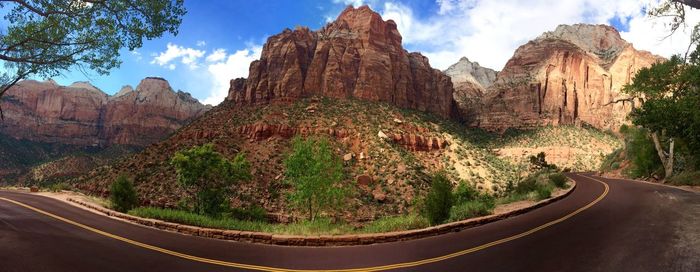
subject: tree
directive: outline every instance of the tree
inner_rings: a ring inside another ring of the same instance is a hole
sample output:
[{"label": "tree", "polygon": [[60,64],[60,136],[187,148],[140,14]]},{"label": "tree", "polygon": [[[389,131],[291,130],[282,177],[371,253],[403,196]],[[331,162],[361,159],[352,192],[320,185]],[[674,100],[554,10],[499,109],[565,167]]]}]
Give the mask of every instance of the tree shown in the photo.
[{"label": "tree", "polygon": [[430,190],[426,196],[424,206],[424,213],[431,225],[434,225],[442,223],[450,217],[450,211],[454,202],[452,191],[452,185],[444,173],[438,173],[433,176]]},{"label": "tree", "polygon": [[142,47],[143,38],[150,39],[161,37],[165,31],[176,35],[183,16],[186,12],[183,6],[183,0],[151,0],[147,1],[131,0],[0,0],[0,8],[8,10],[4,18],[8,27],[0,36],[0,60],[4,65],[4,71],[0,76],[0,98],[11,87],[21,80],[31,76],[54,77],[76,65],[81,69],[87,68],[103,75],[121,64],[119,50],[125,47],[132,50]]},{"label": "tree", "polygon": [[110,198],[112,205],[114,209],[120,212],[126,212],[134,208],[138,205],[138,199],[137,194],[132,182],[125,175],[120,175],[117,180],[112,183],[110,192],[111,192]]},{"label": "tree", "polygon": [[633,83],[626,85],[623,91],[644,101],[640,107],[633,110],[630,116],[634,124],[648,129],[656,150],[664,168],[666,178],[670,178],[673,174],[674,162],[674,150],[676,139],[685,142],[693,155],[700,151],[700,53],[697,48],[694,52],[690,54],[689,58],[683,58],[674,55],[670,60],[654,64],[650,67],[642,69],[636,74]]},{"label": "tree", "polygon": [[183,186],[187,188],[192,188],[196,191],[195,202],[195,210],[197,213],[217,217],[223,212],[229,186],[236,182],[251,179],[249,165],[242,153],[237,154],[233,160],[228,160],[221,154],[215,151],[211,143],[175,153],[170,163],[176,168],[178,182]]},{"label": "tree", "polygon": [[301,209],[308,211],[309,220],[314,221],[320,212],[341,207],[348,192],[341,182],[343,179],[343,168],[341,160],[333,152],[327,139],[323,138],[312,138],[304,140],[300,137],[296,137],[292,140],[293,150],[289,155],[284,162],[286,169],[286,179],[293,185],[294,189],[289,195],[292,204]]}]

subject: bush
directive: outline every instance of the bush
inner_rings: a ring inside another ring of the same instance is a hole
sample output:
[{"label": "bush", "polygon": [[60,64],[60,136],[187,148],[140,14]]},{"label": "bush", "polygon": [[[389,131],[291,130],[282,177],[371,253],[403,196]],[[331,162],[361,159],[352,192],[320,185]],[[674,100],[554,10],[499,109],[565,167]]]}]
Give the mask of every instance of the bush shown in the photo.
[{"label": "bush", "polygon": [[242,153],[237,154],[233,160],[229,160],[219,153],[215,151],[212,144],[201,145],[190,149],[177,152],[171,160],[171,164],[176,169],[178,182],[183,186],[188,188],[192,188],[196,190],[194,205],[194,209],[197,213],[217,217],[228,208],[227,198],[229,186],[237,182],[250,179],[249,165]]},{"label": "bush", "polygon": [[64,190],[69,190],[71,189],[71,185],[65,182],[59,182],[57,183],[52,184],[49,186],[49,190],[53,192],[60,192]]},{"label": "bush", "polygon": [[634,178],[645,177],[649,177],[662,169],[662,164],[659,158],[653,143],[648,134],[647,130],[641,128],[631,127],[627,127],[621,130],[626,137],[627,157],[631,163],[629,171],[630,176]]},{"label": "bush", "polygon": [[474,217],[483,216],[491,214],[495,206],[495,202],[493,201],[469,201],[458,204],[452,207],[449,218],[450,221],[457,221],[466,219]]},{"label": "bush", "polygon": [[126,212],[136,207],[138,202],[137,194],[132,183],[126,176],[122,175],[117,178],[117,180],[111,184],[111,194],[110,198],[112,206],[114,209],[120,212]]},{"label": "bush", "polygon": [[255,205],[245,208],[235,208],[231,209],[231,216],[236,219],[240,220],[255,221],[259,221],[263,222],[267,221],[267,212],[264,208],[260,206]]},{"label": "bush", "polygon": [[550,186],[545,185],[541,185],[536,188],[537,200],[541,200],[546,199],[551,197],[552,189]]},{"label": "bush", "polygon": [[551,183],[552,184],[557,187],[560,188],[565,188],[567,181],[567,180],[566,176],[560,173],[557,173],[549,175],[549,179]]},{"label": "bush", "polygon": [[424,209],[424,213],[431,225],[440,224],[449,218],[451,208],[453,204],[452,186],[450,182],[447,178],[444,173],[439,173],[433,176],[430,190],[425,198]]},{"label": "bush", "polygon": [[466,182],[462,181],[458,185],[455,190],[454,195],[454,202],[457,203],[461,203],[474,200],[478,198],[480,195],[479,191],[471,185]]},{"label": "bush", "polygon": [[691,171],[693,172],[686,171],[673,176],[669,179],[669,183],[676,185],[677,185],[700,186],[700,171]]}]

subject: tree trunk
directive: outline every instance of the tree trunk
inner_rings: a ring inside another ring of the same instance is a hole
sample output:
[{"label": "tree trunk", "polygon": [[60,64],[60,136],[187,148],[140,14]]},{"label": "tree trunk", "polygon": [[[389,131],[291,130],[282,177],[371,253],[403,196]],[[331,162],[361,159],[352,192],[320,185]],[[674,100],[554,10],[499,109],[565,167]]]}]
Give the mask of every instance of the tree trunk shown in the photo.
[{"label": "tree trunk", "polygon": [[652,138],[655,148],[664,168],[665,179],[669,178],[673,175],[674,153],[674,142],[673,138],[670,138],[669,149],[668,156],[662,146],[659,140],[658,135],[656,132],[651,133]]}]

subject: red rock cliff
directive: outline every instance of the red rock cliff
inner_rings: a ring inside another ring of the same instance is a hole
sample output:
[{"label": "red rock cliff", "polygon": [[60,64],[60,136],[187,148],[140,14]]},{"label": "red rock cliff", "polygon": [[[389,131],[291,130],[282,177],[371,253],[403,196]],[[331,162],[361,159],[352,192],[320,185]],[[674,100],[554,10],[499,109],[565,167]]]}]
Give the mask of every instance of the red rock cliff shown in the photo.
[{"label": "red rock cliff", "polygon": [[476,125],[491,130],[501,131],[509,127],[528,128],[544,125],[573,124],[586,123],[598,128],[617,130],[626,120],[626,116],[632,108],[632,103],[610,103],[626,96],[620,92],[623,86],[629,83],[639,69],[649,66],[662,58],[645,51],[638,51],[630,44],[622,39],[617,31],[610,26],[577,24],[572,26],[563,25],[518,48],[513,56],[498,75],[495,83],[487,92]]},{"label": "red rock cliff", "polygon": [[402,38],[392,20],[384,21],[381,16],[365,6],[358,8],[349,7],[341,13],[336,20],[318,31],[311,31],[307,28],[288,29],[281,33],[270,37],[265,45],[260,59],[251,63],[248,79],[232,79],[228,100],[238,103],[265,103],[279,99],[295,99],[316,95],[339,98],[357,98],[366,100],[387,102],[401,107],[430,112],[448,118],[453,111],[452,84],[449,78],[441,71],[431,68],[427,58],[418,53],[408,53],[401,45]]},{"label": "red rock cliff", "polygon": [[159,141],[183,125],[202,114],[211,107],[201,104],[186,93],[173,91],[166,80],[158,78],[145,78],[134,91],[130,87],[126,87],[112,98],[88,83],[75,83],[69,86],[60,86],[51,81],[41,82],[28,80],[22,82],[10,89],[2,99],[2,107],[6,118],[0,124],[0,133],[11,137],[41,142],[70,144],[89,146],[102,146],[116,144],[143,146]]}]

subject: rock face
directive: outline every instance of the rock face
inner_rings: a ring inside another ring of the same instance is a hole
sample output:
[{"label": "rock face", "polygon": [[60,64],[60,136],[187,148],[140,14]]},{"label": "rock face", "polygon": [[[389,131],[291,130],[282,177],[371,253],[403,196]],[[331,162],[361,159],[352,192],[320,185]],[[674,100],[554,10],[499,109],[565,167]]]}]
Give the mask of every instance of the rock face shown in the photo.
[{"label": "rock face", "polygon": [[294,100],[315,95],[337,98],[357,98],[365,100],[387,102],[397,106],[430,112],[447,118],[453,113],[452,83],[446,75],[430,66],[427,58],[418,53],[408,53],[401,45],[402,38],[392,20],[384,21],[379,14],[365,6],[357,8],[349,7],[340,14],[337,20],[327,25],[319,31],[311,31],[307,28],[288,29],[269,38],[262,51],[261,59],[250,64],[249,78],[232,80],[228,99],[241,104],[268,103],[275,100]]},{"label": "rock face", "polygon": [[620,92],[622,87],[631,81],[637,71],[662,59],[645,51],[639,51],[622,39],[617,31],[610,26],[577,24],[572,26],[562,25],[552,32],[548,32],[520,47],[498,75],[496,81],[488,90],[478,117],[474,124],[489,130],[501,131],[511,127],[520,128],[529,128],[537,126],[586,123],[600,129],[608,129],[617,130],[625,121],[627,115],[633,107],[631,102],[610,103],[626,96]]},{"label": "rock face", "polygon": [[478,62],[472,62],[464,56],[460,61],[450,66],[445,72],[450,78],[454,86],[453,97],[459,109],[459,116],[464,120],[468,122],[473,121],[476,117],[481,100],[488,88],[493,84],[496,79],[498,72],[491,69],[480,66]]},{"label": "rock face", "polygon": [[201,104],[186,93],[172,91],[167,81],[159,78],[145,78],[134,91],[128,85],[112,98],[88,83],[80,82],[64,87],[50,81],[42,82],[27,80],[10,89],[2,99],[2,108],[5,114],[5,120],[0,123],[0,133],[15,138],[39,142],[68,144],[87,146],[107,146],[117,144],[139,146],[144,146],[160,140],[191,120],[201,115],[211,107]]}]

